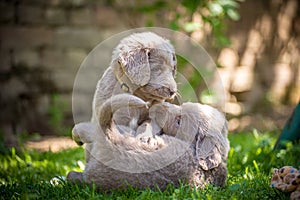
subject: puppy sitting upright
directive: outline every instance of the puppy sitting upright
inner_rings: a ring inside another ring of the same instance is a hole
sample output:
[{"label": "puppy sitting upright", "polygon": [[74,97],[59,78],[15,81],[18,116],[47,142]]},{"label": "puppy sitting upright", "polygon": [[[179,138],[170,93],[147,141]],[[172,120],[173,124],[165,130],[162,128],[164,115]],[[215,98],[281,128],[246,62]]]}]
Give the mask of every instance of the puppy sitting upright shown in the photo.
[{"label": "puppy sitting upright", "polygon": [[[176,70],[176,59],[174,49],[169,41],[151,32],[133,34],[123,39],[115,49],[113,53],[111,64],[98,82],[93,101],[93,113],[92,122],[96,122],[99,117],[96,112],[105,100],[116,94],[124,93],[130,93],[141,98],[145,101],[152,103],[157,101],[161,102],[165,100],[174,98],[177,91],[177,86],[174,78]],[[134,115],[139,115],[138,119],[143,120],[143,116],[148,117],[147,111],[140,111],[122,110],[119,115],[117,113],[115,120],[117,124],[128,125],[128,120],[132,119]]]}]

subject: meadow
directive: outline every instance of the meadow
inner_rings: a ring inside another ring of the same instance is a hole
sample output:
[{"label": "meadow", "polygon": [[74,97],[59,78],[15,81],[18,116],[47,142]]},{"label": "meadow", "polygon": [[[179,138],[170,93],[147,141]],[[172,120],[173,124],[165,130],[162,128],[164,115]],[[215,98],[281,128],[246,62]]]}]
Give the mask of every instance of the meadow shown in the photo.
[{"label": "meadow", "polygon": [[0,164],[0,199],[215,199],[289,199],[289,194],[284,193],[270,187],[270,181],[273,168],[279,168],[286,165],[290,165],[298,168],[300,165],[300,146],[289,143],[286,149],[277,150],[273,150],[278,134],[271,132],[260,133],[255,130],[251,132],[234,134],[229,134],[229,138],[231,147],[228,156],[228,175],[227,184],[225,188],[214,187],[209,185],[203,190],[197,190],[182,184],[178,189],[170,185],[165,191],[145,189],[147,190],[139,190],[132,188],[122,191],[115,190],[108,193],[100,192],[94,187],[90,187],[87,185],[77,185],[65,181],[63,177],[70,171],[82,171],[84,162],[84,149],[80,147],[69,149],[54,153],[49,151],[47,152],[40,152],[23,148],[18,152],[14,148],[8,149],[1,147]]}]

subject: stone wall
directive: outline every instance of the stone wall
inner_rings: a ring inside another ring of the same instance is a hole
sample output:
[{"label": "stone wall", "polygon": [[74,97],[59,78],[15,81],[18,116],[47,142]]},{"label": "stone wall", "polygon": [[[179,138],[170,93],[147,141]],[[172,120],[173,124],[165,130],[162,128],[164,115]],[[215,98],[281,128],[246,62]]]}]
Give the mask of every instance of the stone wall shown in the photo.
[{"label": "stone wall", "polygon": [[[54,129],[51,125],[51,112],[49,109],[54,109],[53,106],[57,106],[61,108],[66,122],[65,126],[73,126],[71,97],[74,79],[79,68],[84,59],[87,55],[97,44],[111,35],[125,29],[116,10],[106,3],[96,3],[92,1],[76,0],[51,0],[47,1],[31,0],[14,0],[12,1],[0,1],[0,82],[1,94],[0,103],[1,113],[0,120],[1,128],[5,138],[10,140],[10,136],[26,131],[30,133],[37,132],[44,134],[53,133]],[[84,94],[81,101],[90,107],[86,109],[91,109],[90,104],[86,103],[91,99],[84,99]],[[81,84],[89,84],[89,79]],[[58,94],[55,103],[53,97]]]}]

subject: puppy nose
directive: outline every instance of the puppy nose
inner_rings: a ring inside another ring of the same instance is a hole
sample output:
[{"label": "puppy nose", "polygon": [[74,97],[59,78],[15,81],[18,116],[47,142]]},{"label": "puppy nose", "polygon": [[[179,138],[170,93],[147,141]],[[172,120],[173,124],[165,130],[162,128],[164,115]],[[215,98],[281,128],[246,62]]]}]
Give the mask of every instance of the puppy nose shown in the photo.
[{"label": "puppy nose", "polygon": [[169,93],[171,97],[172,96],[177,93],[175,92],[177,91],[175,91],[171,89],[169,89]]}]

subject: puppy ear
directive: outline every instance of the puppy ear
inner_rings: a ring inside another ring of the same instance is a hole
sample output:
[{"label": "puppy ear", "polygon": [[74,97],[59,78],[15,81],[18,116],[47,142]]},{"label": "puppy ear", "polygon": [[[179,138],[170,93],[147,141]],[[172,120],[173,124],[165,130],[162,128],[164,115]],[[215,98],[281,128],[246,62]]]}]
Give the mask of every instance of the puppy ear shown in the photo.
[{"label": "puppy ear", "polygon": [[145,85],[149,82],[150,78],[150,67],[149,60],[150,50],[148,49],[138,49],[131,51],[122,53],[120,56],[118,61],[122,68],[125,73],[132,83],[140,86],[144,86]]},{"label": "puppy ear", "polygon": [[197,138],[196,139],[196,155],[199,161],[199,164],[203,170],[209,170],[214,168],[218,166],[222,161],[222,159],[220,151],[220,147],[218,147],[218,143],[212,137],[208,136],[202,136],[204,135],[200,132]]}]

